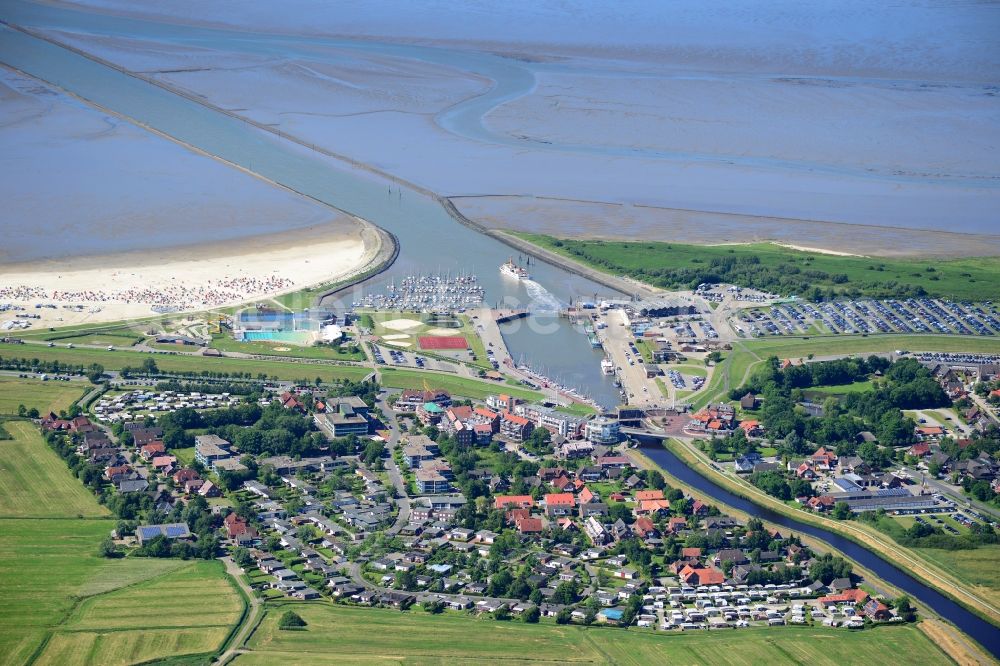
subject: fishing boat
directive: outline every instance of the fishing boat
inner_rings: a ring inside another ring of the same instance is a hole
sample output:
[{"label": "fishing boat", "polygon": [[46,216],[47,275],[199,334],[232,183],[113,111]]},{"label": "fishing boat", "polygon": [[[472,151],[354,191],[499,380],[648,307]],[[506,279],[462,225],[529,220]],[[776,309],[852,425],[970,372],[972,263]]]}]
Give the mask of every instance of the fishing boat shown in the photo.
[{"label": "fishing boat", "polygon": [[531,277],[527,269],[514,262],[511,256],[506,262],[500,266],[500,273],[505,276],[520,280],[527,280]]},{"label": "fishing boat", "polygon": [[615,367],[613,361],[608,358],[606,358],[601,361],[601,369],[603,374],[608,375],[613,375],[615,371]]}]

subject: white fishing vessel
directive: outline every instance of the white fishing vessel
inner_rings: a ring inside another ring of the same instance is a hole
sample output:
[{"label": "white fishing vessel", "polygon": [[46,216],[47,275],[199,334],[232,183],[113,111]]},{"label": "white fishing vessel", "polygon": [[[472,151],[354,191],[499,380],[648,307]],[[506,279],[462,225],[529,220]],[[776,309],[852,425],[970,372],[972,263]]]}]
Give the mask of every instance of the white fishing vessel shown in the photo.
[{"label": "white fishing vessel", "polygon": [[500,273],[505,276],[520,280],[527,280],[531,277],[527,269],[515,263],[511,256],[508,261],[500,266]]},{"label": "white fishing vessel", "polygon": [[612,360],[608,358],[606,358],[601,361],[601,369],[604,375],[613,375],[615,372],[615,366]]}]

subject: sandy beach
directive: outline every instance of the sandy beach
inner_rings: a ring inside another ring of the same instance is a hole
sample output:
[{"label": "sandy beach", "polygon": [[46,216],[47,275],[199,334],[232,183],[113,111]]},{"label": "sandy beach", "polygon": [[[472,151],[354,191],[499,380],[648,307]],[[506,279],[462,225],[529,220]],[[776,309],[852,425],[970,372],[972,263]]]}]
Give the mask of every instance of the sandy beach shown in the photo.
[{"label": "sandy beach", "polygon": [[[0,304],[14,304],[25,308],[24,312],[0,312],[0,323],[17,319],[19,314],[39,315],[41,319],[27,319],[33,328],[149,317],[160,312],[194,311],[258,300],[321,283],[340,281],[363,270],[376,258],[383,243],[381,233],[363,221],[353,219],[349,229],[343,221],[272,235],[258,236],[233,242],[208,244],[157,251],[143,251],[0,266]],[[36,304],[52,304],[56,308],[36,308]]]}]

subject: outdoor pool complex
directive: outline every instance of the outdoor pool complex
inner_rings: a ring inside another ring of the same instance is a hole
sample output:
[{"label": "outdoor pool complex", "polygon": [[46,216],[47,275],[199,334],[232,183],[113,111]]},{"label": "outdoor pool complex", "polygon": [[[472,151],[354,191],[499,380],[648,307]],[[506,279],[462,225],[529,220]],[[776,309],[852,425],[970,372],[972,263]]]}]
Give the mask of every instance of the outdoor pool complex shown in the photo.
[{"label": "outdoor pool complex", "polygon": [[268,342],[282,342],[306,346],[311,344],[315,339],[315,334],[308,331],[245,331],[243,334],[244,341],[251,342],[259,341]]}]

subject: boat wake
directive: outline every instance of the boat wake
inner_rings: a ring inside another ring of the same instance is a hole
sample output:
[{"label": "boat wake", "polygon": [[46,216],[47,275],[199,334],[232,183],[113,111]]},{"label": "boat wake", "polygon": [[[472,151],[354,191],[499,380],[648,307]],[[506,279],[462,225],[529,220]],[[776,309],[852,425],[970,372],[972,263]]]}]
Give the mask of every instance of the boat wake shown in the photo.
[{"label": "boat wake", "polygon": [[533,313],[551,313],[556,314],[561,310],[562,305],[558,299],[550,292],[546,290],[543,286],[531,279],[522,279],[521,281],[525,288],[530,299],[528,309]]}]

